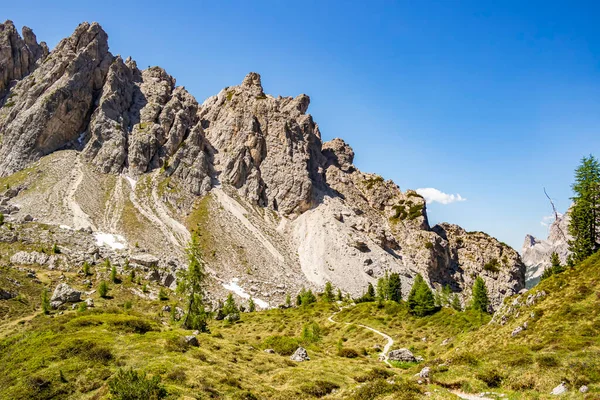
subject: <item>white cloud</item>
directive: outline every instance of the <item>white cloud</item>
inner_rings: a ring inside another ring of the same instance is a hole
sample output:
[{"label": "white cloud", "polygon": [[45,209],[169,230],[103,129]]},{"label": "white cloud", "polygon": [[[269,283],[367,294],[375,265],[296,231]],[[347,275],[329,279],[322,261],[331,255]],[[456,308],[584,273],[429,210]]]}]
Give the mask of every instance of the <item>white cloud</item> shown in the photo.
[{"label": "white cloud", "polygon": [[434,188],[420,188],[415,191],[425,198],[426,202],[429,203],[437,202],[441,204],[450,204],[450,203],[466,201],[467,199],[462,197],[460,194],[448,194]]},{"label": "white cloud", "polygon": [[[540,222],[542,226],[547,227],[551,225],[555,220],[555,216],[553,213],[552,215],[544,216],[543,216],[541,221]],[[559,213],[558,213],[558,217],[561,218],[563,214]]]}]

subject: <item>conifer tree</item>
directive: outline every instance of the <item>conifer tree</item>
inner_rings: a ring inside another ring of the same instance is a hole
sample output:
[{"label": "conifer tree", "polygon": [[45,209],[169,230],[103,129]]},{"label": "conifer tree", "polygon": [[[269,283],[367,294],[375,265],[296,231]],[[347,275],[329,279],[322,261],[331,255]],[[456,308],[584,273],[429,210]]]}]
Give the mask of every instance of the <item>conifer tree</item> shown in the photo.
[{"label": "conifer tree", "polygon": [[285,306],[288,308],[292,307],[291,306],[291,297],[289,293],[286,293],[286,295]]},{"label": "conifer tree", "polygon": [[223,307],[223,314],[226,316],[232,314],[239,314],[239,309],[233,297],[233,293],[229,293],[227,298]]},{"label": "conifer tree", "polygon": [[182,326],[187,329],[196,329],[204,332],[208,331],[208,327],[207,322],[210,314],[205,310],[204,301],[204,288],[206,277],[204,262],[202,259],[197,236],[194,234],[186,250],[188,258],[188,269],[180,272],[180,277],[178,281],[177,291],[187,297],[187,309]]},{"label": "conifer tree", "polygon": [[414,282],[408,297],[408,306],[412,313],[418,316],[424,316],[435,311],[435,302],[433,293],[420,274],[417,274]]},{"label": "conifer tree", "polygon": [[488,312],[489,300],[486,286],[484,281],[481,277],[477,277],[474,283],[472,293],[472,303],[471,307],[475,310],[487,313]]},{"label": "conifer tree", "polygon": [[573,203],[570,213],[571,218],[569,228],[569,232],[573,239],[569,243],[569,248],[572,254],[573,262],[577,263],[582,261],[598,250],[600,246],[598,239],[598,235],[600,212],[600,163],[591,155],[588,157],[584,157],[579,166],[575,171],[575,182],[572,186],[574,196],[572,197]]},{"label": "conifer tree", "polygon": [[322,297],[325,302],[333,302],[334,300],[333,286],[332,285],[330,281],[326,282],[325,287],[323,294],[323,297]]},{"label": "conifer tree", "polygon": [[248,303],[248,311],[251,312],[255,312],[256,308],[255,302],[254,301],[252,297],[250,297]]},{"label": "conifer tree", "polygon": [[401,290],[401,284],[400,275],[397,273],[392,273],[389,277],[387,284],[388,299],[396,302],[400,302],[402,297]]},{"label": "conifer tree", "polygon": [[48,314],[50,313],[51,307],[50,300],[48,295],[48,291],[45,287],[42,292],[41,299],[41,304],[43,313],[47,315]]},{"label": "conifer tree", "polygon": [[342,301],[343,299],[342,293],[340,289],[338,287],[337,292],[336,300],[338,301]]},{"label": "conifer tree", "polygon": [[462,306],[459,298],[457,294],[455,293],[452,298],[451,307],[457,311],[462,311]]}]

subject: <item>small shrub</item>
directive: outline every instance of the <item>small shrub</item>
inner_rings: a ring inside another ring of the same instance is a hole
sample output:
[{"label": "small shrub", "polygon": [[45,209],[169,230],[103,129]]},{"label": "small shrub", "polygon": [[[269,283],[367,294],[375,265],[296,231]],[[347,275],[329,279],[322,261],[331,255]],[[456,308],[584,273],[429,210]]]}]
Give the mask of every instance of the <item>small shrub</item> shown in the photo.
[{"label": "small shrub", "polygon": [[87,304],[85,302],[81,302],[78,307],[77,311],[79,312],[83,312],[87,310]]},{"label": "small shrub", "polygon": [[433,249],[434,247],[433,243],[429,242],[426,242],[425,244],[425,248],[429,250]]},{"label": "small shrub", "polygon": [[112,399],[119,400],[140,400],[144,399],[153,400],[158,400],[166,397],[167,392],[160,382],[160,377],[156,376],[151,378],[147,378],[145,373],[138,373],[132,369],[126,370],[120,369],[109,382],[109,391]]},{"label": "small shrub", "polygon": [[133,318],[118,319],[111,321],[111,325],[122,331],[130,333],[134,333],[143,334],[153,330],[152,325],[147,321],[140,318],[135,317]]},{"label": "small shrub", "polygon": [[483,269],[490,272],[497,273],[500,271],[500,264],[498,260],[499,259],[494,258],[488,262],[484,264]]},{"label": "small shrub", "polygon": [[77,356],[84,360],[101,363],[109,363],[114,357],[110,349],[91,341],[78,339],[73,340],[68,342],[61,347],[59,351],[60,357],[66,359],[75,356]]},{"label": "small shrub", "polygon": [[189,350],[190,347],[183,337],[175,337],[175,336],[167,339],[166,343],[165,348],[168,351],[175,352],[179,352],[183,353]]},{"label": "small shrub", "polygon": [[307,343],[315,343],[321,340],[321,329],[319,325],[315,322],[311,322],[304,325],[301,338],[302,342]]},{"label": "small shrub", "polygon": [[464,352],[457,355],[453,358],[453,362],[456,364],[461,365],[468,365],[475,366],[479,364],[479,361],[477,357],[473,354],[469,352]]},{"label": "small shrub", "polygon": [[362,375],[354,377],[355,381],[360,383],[377,380],[378,379],[382,379],[386,380],[391,377],[395,375],[393,372],[386,369],[380,368],[375,368]]},{"label": "small shrub", "polygon": [[338,384],[331,382],[320,380],[304,384],[300,388],[301,391],[309,395],[319,398],[325,396],[329,394],[340,387]]},{"label": "small shrub", "polygon": [[502,383],[503,377],[498,370],[494,369],[486,370],[477,373],[476,378],[486,383],[488,387],[493,388],[499,387]]},{"label": "small shrub", "polygon": [[87,261],[83,263],[82,270],[85,276],[87,276],[91,275],[90,266],[90,265]]},{"label": "small shrub", "polygon": [[107,297],[108,291],[109,290],[107,282],[103,281],[99,284],[98,292],[100,296],[100,297],[105,298]]},{"label": "small shrub", "polygon": [[60,254],[61,252],[61,251],[57,245],[58,244],[53,244],[52,251],[53,254]]},{"label": "small shrub", "polygon": [[45,315],[49,314],[51,309],[50,301],[48,295],[48,290],[44,288],[42,292],[41,299],[41,304],[42,310]]},{"label": "small shrub", "polygon": [[128,300],[124,302],[123,307],[124,309],[128,311],[132,309],[132,306],[133,304],[131,300]]},{"label": "small shrub", "polygon": [[536,361],[538,365],[542,368],[549,368],[556,367],[560,364],[558,360],[554,355],[550,354],[541,354],[536,357]]},{"label": "small shrub", "polygon": [[277,353],[281,355],[292,355],[299,346],[297,339],[291,337],[285,336],[271,336],[266,338],[264,342],[264,347],[273,349]]},{"label": "small shrub", "polygon": [[160,301],[165,301],[169,299],[168,295],[165,289],[161,287],[159,291],[158,297]]},{"label": "small shrub", "polygon": [[1,227],[4,223],[4,218],[5,218],[3,213],[0,213],[0,225]]},{"label": "small shrub", "polygon": [[359,353],[354,349],[350,348],[342,348],[338,350],[338,356],[346,358],[355,358],[359,357]]}]

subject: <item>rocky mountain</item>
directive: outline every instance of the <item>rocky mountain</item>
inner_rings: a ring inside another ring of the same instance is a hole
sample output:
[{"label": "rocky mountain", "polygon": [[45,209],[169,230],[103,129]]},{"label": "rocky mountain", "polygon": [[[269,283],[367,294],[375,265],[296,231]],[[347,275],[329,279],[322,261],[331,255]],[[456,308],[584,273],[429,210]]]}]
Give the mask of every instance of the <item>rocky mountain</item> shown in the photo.
[{"label": "rocky mountain", "polygon": [[240,85],[228,87],[201,104],[159,66],[140,71],[133,60],[110,54],[107,35],[98,24],[83,23],[49,53],[44,43],[38,45],[31,30],[24,27],[22,40],[9,20],[0,27],[0,184],[5,187],[0,206],[12,229],[2,228],[0,240],[27,243],[58,243],[62,254],[41,260],[30,251],[13,258],[13,264],[46,263],[54,268],[79,268],[84,261],[98,262],[107,257],[122,266],[128,260],[165,285],[174,285],[174,271],[185,266],[185,248],[192,232],[198,235],[212,279],[211,293],[217,298],[229,290],[247,298],[250,294],[266,305],[275,306],[304,286],[321,289],[326,281],[355,296],[390,270],[401,273],[403,296],[407,295],[416,274],[421,273],[432,287],[440,289],[447,284],[466,303],[474,280],[479,275],[485,279],[495,309],[506,296],[517,293],[525,286],[525,267],[516,251],[482,232],[467,232],[458,226],[447,224],[429,227],[424,199],[413,190],[402,191],[394,182],[358,170],[353,164],[354,150],[340,138],[323,143],[318,126],[308,112],[309,96],[275,97],[263,92],[260,74],[249,73]]},{"label": "rocky mountain", "polygon": [[521,254],[523,262],[527,266],[526,275],[526,282],[528,287],[531,287],[538,283],[544,270],[551,265],[550,260],[552,252],[556,252],[559,256],[561,263],[565,264],[570,253],[568,247],[568,242],[571,238],[568,232],[570,218],[568,212],[564,214],[558,214],[554,222],[550,225],[548,238],[546,240],[538,239],[530,235],[526,235]]}]

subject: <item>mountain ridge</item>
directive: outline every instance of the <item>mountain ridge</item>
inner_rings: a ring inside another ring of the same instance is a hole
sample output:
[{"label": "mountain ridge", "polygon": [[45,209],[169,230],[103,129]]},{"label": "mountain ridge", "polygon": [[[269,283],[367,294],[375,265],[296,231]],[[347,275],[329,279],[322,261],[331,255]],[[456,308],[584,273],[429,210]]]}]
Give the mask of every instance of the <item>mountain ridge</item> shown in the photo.
[{"label": "mountain ridge", "polygon": [[[322,287],[327,280],[355,296],[388,271],[402,274],[402,291],[405,296],[418,272],[436,289],[449,285],[466,305],[475,276],[484,276],[494,309],[505,297],[519,292],[525,285],[525,268],[517,252],[484,233],[468,232],[453,224],[428,225],[425,200],[414,191],[402,192],[396,184],[375,174],[362,173],[353,164],[354,151],[341,138],[323,143],[317,124],[308,113],[309,96],[274,97],[264,93],[259,74],[249,73],[240,85],[229,87],[200,103],[159,66],[140,71],[134,61],[110,54],[107,35],[98,23],[82,23],[52,51],[36,60],[36,66],[0,93],[0,182],[15,181],[18,192],[3,195],[11,206],[8,218],[16,222],[31,218],[36,222],[124,237],[126,250],[102,247],[100,253],[120,264],[140,250],[157,254],[161,269],[166,276],[184,266],[183,250],[191,231],[203,236],[205,256],[216,280],[212,291],[222,294],[223,284],[236,279],[252,294],[270,299],[273,306],[304,286]],[[0,59],[1,66],[11,64],[9,56]]]}]

